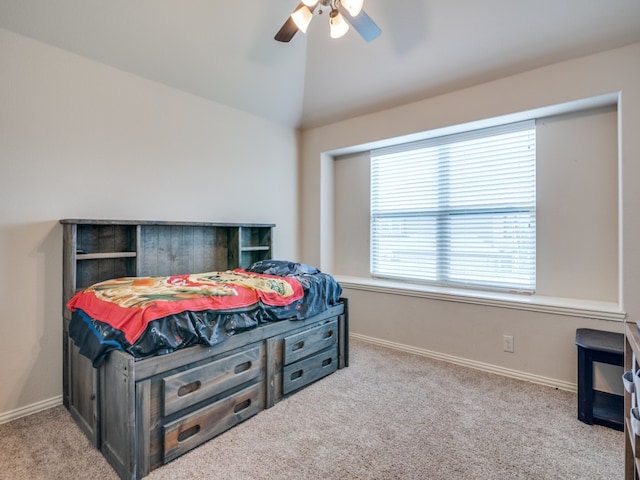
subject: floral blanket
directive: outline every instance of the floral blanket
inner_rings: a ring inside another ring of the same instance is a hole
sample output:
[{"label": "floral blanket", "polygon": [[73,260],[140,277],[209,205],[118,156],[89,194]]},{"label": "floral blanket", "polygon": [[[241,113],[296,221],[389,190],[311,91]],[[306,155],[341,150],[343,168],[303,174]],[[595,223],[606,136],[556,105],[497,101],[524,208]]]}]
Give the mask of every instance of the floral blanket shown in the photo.
[{"label": "floral blanket", "polygon": [[108,280],[94,285],[76,294],[66,305],[72,311],[80,310],[87,315],[121,331],[128,342],[132,344],[141,336],[150,321],[188,311],[198,312],[208,310],[225,311],[248,307],[259,303],[275,307],[289,305],[301,299],[304,294],[302,284],[295,278],[249,272],[239,269],[221,272],[212,272],[164,277],[131,277]]}]

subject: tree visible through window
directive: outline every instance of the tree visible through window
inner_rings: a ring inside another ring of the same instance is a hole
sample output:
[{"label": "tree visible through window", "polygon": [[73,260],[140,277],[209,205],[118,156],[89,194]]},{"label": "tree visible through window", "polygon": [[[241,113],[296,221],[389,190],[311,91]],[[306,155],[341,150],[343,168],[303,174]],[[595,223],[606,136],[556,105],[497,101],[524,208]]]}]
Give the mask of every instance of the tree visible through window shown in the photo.
[{"label": "tree visible through window", "polygon": [[457,134],[376,150],[371,153],[371,276],[434,284],[528,291],[535,291],[536,233],[535,182],[535,124],[534,120]]}]

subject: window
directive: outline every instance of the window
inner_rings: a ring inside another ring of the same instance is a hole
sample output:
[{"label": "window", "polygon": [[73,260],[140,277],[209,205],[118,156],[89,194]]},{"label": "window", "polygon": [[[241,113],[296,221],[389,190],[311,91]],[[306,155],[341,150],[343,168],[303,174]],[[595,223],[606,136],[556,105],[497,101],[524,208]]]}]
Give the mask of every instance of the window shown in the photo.
[{"label": "window", "polygon": [[371,151],[371,275],[377,277],[443,285],[524,291],[534,291],[536,274],[535,121],[523,122],[445,136]]}]

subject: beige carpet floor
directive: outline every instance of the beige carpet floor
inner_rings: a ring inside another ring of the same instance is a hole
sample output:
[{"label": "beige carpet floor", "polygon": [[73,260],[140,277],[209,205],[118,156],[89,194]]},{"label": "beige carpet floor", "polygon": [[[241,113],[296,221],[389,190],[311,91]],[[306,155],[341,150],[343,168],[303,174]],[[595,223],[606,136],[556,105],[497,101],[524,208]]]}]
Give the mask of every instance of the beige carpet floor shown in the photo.
[{"label": "beige carpet floor", "polygon": [[[482,372],[354,341],[351,350],[351,365],[286,399],[242,424],[151,473],[147,478],[151,480],[178,479],[254,480],[323,479],[480,479],[484,480],[541,479],[623,479],[624,433],[598,426],[588,426],[576,420],[576,394]],[[77,428],[64,408],[60,406],[0,426],[0,478],[13,480],[32,479],[117,479],[116,474]]]}]

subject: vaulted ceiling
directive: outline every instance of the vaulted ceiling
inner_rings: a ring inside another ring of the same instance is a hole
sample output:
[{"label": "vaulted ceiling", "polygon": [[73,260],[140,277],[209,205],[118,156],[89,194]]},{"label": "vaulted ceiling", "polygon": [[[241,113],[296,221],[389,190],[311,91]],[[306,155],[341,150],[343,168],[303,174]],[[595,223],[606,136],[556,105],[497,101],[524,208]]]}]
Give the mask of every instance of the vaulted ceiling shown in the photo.
[{"label": "vaulted ceiling", "polygon": [[470,86],[566,59],[640,42],[640,0],[365,0],[365,10],[382,29],[382,36],[368,44],[352,29],[343,39],[329,39],[327,14],[314,17],[306,35],[298,32],[290,43],[276,42],[273,37],[299,0],[0,0],[0,27],[114,67],[274,121],[304,129]]}]

